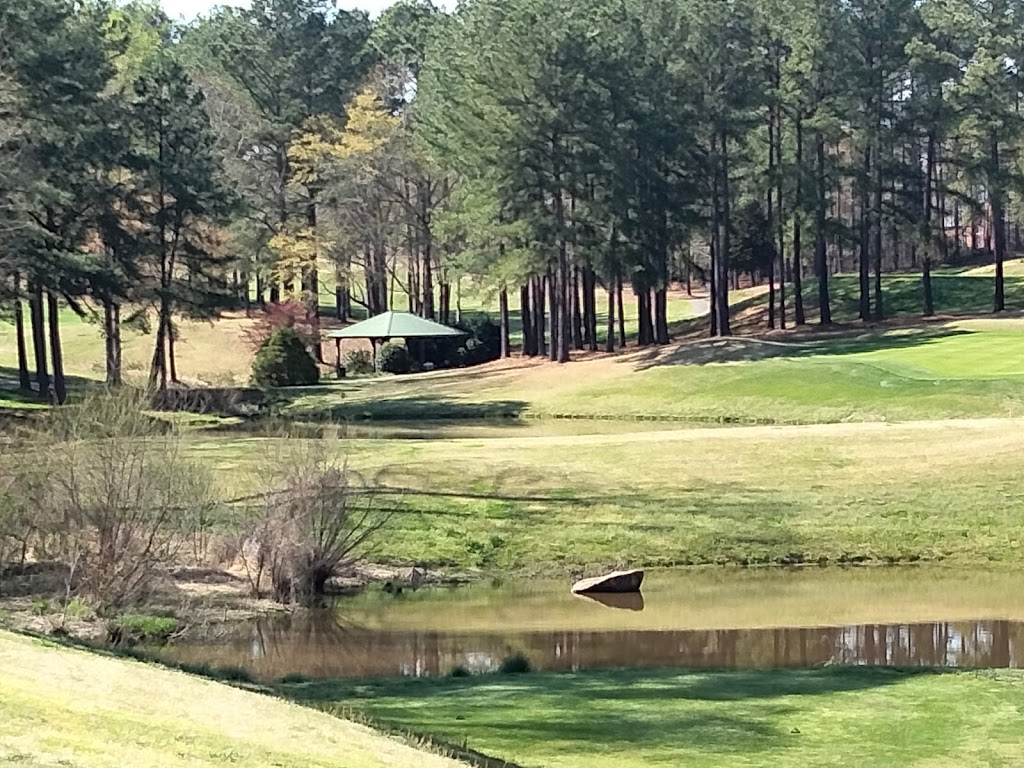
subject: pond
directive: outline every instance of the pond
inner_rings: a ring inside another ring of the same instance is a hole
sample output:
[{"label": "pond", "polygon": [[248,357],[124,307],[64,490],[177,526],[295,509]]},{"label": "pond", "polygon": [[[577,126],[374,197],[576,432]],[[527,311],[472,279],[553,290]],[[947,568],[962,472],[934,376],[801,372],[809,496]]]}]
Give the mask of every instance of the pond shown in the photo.
[{"label": "pond", "polygon": [[178,643],[163,651],[176,661],[243,667],[263,681],[296,674],[313,678],[445,675],[460,666],[472,672],[493,671],[509,655],[525,653],[534,669],[570,671],[611,667],[744,668],[804,667],[828,664],[1014,668],[1024,664],[1024,572],[984,572],[929,568],[776,570],[665,570],[648,572],[642,596],[620,596],[602,600],[570,595],[568,581],[513,580],[446,589],[426,589],[394,596],[376,587],[357,597],[338,600],[333,610],[254,621],[212,638]]}]

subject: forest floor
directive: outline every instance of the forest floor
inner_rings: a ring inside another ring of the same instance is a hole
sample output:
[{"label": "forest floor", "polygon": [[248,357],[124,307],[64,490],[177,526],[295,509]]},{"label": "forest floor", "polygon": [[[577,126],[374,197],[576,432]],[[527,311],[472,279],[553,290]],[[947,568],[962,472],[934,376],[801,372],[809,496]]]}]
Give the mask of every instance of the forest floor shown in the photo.
[{"label": "forest floor", "polygon": [[276,699],[152,665],[113,658],[0,632],[0,763],[33,766],[73,765],[79,768],[118,768],[122,766],[148,766],[201,768],[216,766],[263,766],[336,768],[439,768],[460,765],[454,761],[423,752],[360,725]]},{"label": "forest floor", "polygon": [[957,766],[1020,766],[1024,761],[1020,725],[1024,712],[1024,675],[1017,671],[936,673],[887,669],[837,667],[826,669],[710,672],[650,671],[610,671],[354,683],[347,681],[279,686],[276,692],[293,700],[357,711],[382,722],[436,735],[527,768],[637,768],[659,765],[766,767],[827,766],[950,768]]}]

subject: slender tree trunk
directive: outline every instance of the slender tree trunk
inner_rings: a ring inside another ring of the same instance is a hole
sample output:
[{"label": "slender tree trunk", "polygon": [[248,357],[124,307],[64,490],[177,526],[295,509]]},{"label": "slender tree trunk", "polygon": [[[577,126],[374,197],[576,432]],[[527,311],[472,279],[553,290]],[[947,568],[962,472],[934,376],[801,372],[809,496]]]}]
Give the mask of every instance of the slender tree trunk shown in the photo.
[{"label": "slender tree trunk", "polygon": [[954,257],[959,264],[962,254],[962,244],[961,209],[959,200],[954,201]]},{"label": "slender tree trunk", "polygon": [[29,287],[29,300],[30,320],[33,342],[34,357],[36,373],[35,378],[40,398],[45,399],[49,398],[50,384],[50,377],[48,371],[45,318],[42,286],[37,282],[30,282]]},{"label": "slender tree trunk", "polygon": [[723,132],[720,137],[721,165],[720,175],[721,181],[720,208],[721,212],[720,223],[721,232],[719,238],[721,249],[717,261],[719,272],[716,281],[718,292],[718,306],[717,315],[719,334],[723,336],[731,335],[729,311],[729,290],[728,286],[729,264],[729,257],[731,250],[731,212],[730,167],[727,135]]},{"label": "slender tree trunk", "polygon": [[593,268],[588,266],[585,273],[587,278],[587,286],[586,291],[588,312],[586,328],[588,340],[588,347],[590,351],[594,352],[598,351],[598,331],[597,308],[597,278]]},{"label": "slender tree trunk", "polygon": [[[776,121],[775,145],[776,155],[776,194],[778,202],[778,218],[777,227],[778,249],[778,313],[779,327],[785,330],[787,326],[786,286],[785,229],[785,219],[784,215],[785,203],[782,169],[783,165],[783,112],[780,104],[775,103]],[[776,49],[776,55],[774,72],[776,93],[781,92],[781,44]]]},{"label": "slender tree trunk", "polygon": [[535,289],[533,299],[535,326],[536,349],[539,356],[548,356],[548,345],[546,339],[547,332],[545,318],[547,276],[536,276],[534,280]]},{"label": "slender tree trunk", "polygon": [[863,169],[863,177],[860,200],[859,283],[860,293],[859,316],[862,321],[868,321],[871,316],[870,253],[870,232],[869,197],[868,184],[871,177],[871,155],[870,148],[866,148],[864,152]]},{"label": "slender tree trunk", "polygon": [[828,325],[832,323],[831,315],[829,285],[829,273],[827,259],[825,229],[827,218],[827,193],[825,163],[825,143],[823,137],[819,132],[816,137],[817,209],[816,214],[815,257],[816,269],[818,273],[818,292],[820,319],[820,325]]},{"label": "slender tree trunk", "polygon": [[803,299],[802,274],[802,247],[801,238],[803,157],[803,140],[802,117],[798,115],[795,122],[796,138],[796,156],[795,189],[793,215],[793,241],[792,276],[794,300],[795,324],[801,325],[807,324]]},{"label": "slender tree trunk", "polygon": [[451,284],[448,280],[442,279],[439,287],[440,313],[440,323],[449,325],[451,313]]},{"label": "slender tree trunk", "polygon": [[989,181],[989,191],[995,255],[995,269],[994,312],[1001,312],[1005,310],[1004,264],[1006,248],[1005,214],[1003,196],[1002,182],[993,178],[999,176],[1001,161],[1000,146],[997,138],[993,136],[990,141],[990,157],[991,169]]},{"label": "slender tree trunk", "polygon": [[560,317],[559,298],[560,292],[557,279],[558,265],[553,269],[549,266],[547,281],[547,288],[549,307],[549,323],[550,327],[549,350],[549,357],[552,362],[558,362],[559,358],[560,336],[561,330],[559,326]]},{"label": "slender tree trunk", "polygon": [[655,291],[654,298],[654,319],[655,343],[659,345],[666,345],[670,341],[667,318],[667,290],[664,286]]},{"label": "slender tree trunk", "polygon": [[934,316],[934,305],[931,274],[931,259],[926,255],[923,260],[922,269],[922,281],[924,308],[924,316]]},{"label": "slender tree trunk", "polygon": [[580,279],[578,266],[574,265],[571,268],[571,281],[569,286],[571,309],[571,325],[572,345],[575,350],[584,350],[583,319],[583,314],[581,304]]},{"label": "slender tree trunk", "polygon": [[53,372],[53,384],[54,400],[57,405],[63,405],[67,400],[67,394],[60,331],[59,308],[56,296],[51,292],[47,292],[49,338]]},{"label": "slender tree trunk", "polygon": [[14,312],[15,316],[16,340],[19,382],[19,389],[28,392],[32,392],[31,377],[28,365],[24,315],[24,307],[22,295],[20,274],[16,271],[13,275]]},{"label": "slender tree trunk", "polygon": [[534,331],[530,306],[530,292],[529,285],[525,284],[520,287],[520,316],[522,331],[522,335],[521,356],[534,356],[536,353],[534,345]]},{"label": "slender tree trunk", "polygon": [[874,257],[874,297],[875,301],[874,314],[875,320],[884,320],[884,303],[882,287],[883,253],[883,222],[882,215],[883,193],[883,175],[881,157],[881,142],[876,137],[873,150],[874,168],[874,203],[872,213],[872,227],[874,239],[873,253]]},{"label": "slender tree trunk", "polygon": [[176,334],[173,323],[169,315],[167,321],[166,344],[167,342],[167,356],[169,371],[170,381],[176,385],[179,381],[176,364]]},{"label": "slender tree trunk", "polygon": [[265,309],[266,304],[265,295],[265,289],[263,275],[261,270],[257,269],[255,273],[255,284],[256,299],[261,309]]},{"label": "slender tree trunk", "polygon": [[638,327],[638,346],[646,346],[654,343],[654,333],[652,321],[651,306],[651,294],[650,289],[639,287],[634,284],[634,290],[637,301]]},{"label": "slender tree trunk", "polygon": [[609,282],[608,288],[607,317],[607,333],[605,345],[605,350],[608,354],[615,351],[616,307],[617,279],[613,277]]},{"label": "slender tree trunk", "polygon": [[627,345],[625,325],[623,290],[623,280],[620,275],[616,281],[616,290],[617,312],[619,331],[619,347],[625,349]]},{"label": "slender tree trunk", "polygon": [[433,240],[431,228],[431,200],[430,187],[431,183],[429,178],[422,181],[419,186],[421,232],[420,236],[422,256],[422,264],[423,316],[429,319],[434,319],[435,315],[434,296],[433,251]]},{"label": "slender tree trunk", "polygon": [[104,300],[104,326],[106,374],[106,382],[109,387],[117,387],[123,384],[122,370],[122,350],[120,320],[120,306],[109,298]]},{"label": "slender tree trunk", "polygon": [[501,343],[501,347],[500,354],[501,358],[511,358],[509,305],[507,289],[502,288],[499,294],[499,307]]},{"label": "slender tree trunk", "polygon": [[[776,216],[774,201],[774,191],[770,183],[776,176],[775,151],[776,140],[775,135],[775,110],[773,105],[768,111],[768,176],[769,184],[767,192],[767,216],[770,227]],[[774,255],[768,266],[768,285],[769,289],[768,302],[768,327],[773,330],[776,326],[776,303],[774,265]],[[781,198],[778,204],[781,210]]]}]

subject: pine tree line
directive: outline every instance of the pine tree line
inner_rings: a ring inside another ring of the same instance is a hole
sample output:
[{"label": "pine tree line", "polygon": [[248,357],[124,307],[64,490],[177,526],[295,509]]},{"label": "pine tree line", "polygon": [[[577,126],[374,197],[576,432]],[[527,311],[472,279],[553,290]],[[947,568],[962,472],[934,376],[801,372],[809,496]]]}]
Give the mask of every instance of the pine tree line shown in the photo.
[{"label": "pine tree line", "polygon": [[856,272],[863,320],[886,317],[883,273],[920,271],[923,315],[935,312],[931,270],[983,251],[994,260],[993,310],[1006,307],[1002,264],[1019,237],[1021,119],[1019,115],[1022,5],[1014,0],[731,0],[722,3],[691,0],[472,0],[445,14],[426,0],[402,0],[373,22],[363,13],[336,10],[328,0],[256,0],[247,9],[221,8],[183,28],[169,23],[153,0],[118,5],[32,0],[0,9],[0,301],[18,327],[19,383],[64,399],[60,308],[97,318],[107,342],[106,379],[121,381],[120,327],[149,327],[155,341],[149,376],[158,387],[176,382],[175,325],[184,317],[208,317],[231,305],[256,306],[299,298],[316,327],[324,283],[334,283],[334,312],[341,320],[398,307],[449,323],[458,317],[463,279],[493,294],[500,316],[505,355],[517,304],[525,355],[567,361],[574,350],[624,347],[626,303],[636,304],[640,345],[669,342],[669,286],[699,281],[710,291],[710,333],[732,332],[730,294],[743,282],[768,282],[768,326],[832,322],[832,274]]}]

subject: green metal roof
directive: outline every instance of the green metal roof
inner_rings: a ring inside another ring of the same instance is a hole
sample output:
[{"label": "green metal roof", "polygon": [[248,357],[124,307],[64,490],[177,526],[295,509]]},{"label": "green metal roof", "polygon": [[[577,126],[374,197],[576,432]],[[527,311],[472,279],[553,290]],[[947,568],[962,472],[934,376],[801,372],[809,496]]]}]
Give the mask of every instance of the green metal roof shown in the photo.
[{"label": "green metal roof", "polygon": [[357,338],[368,339],[457,337],[468,335],[463,331],[425,319],[408,312],[389,311],[340,330],[329,333],[328,338],[352,339]]}]

